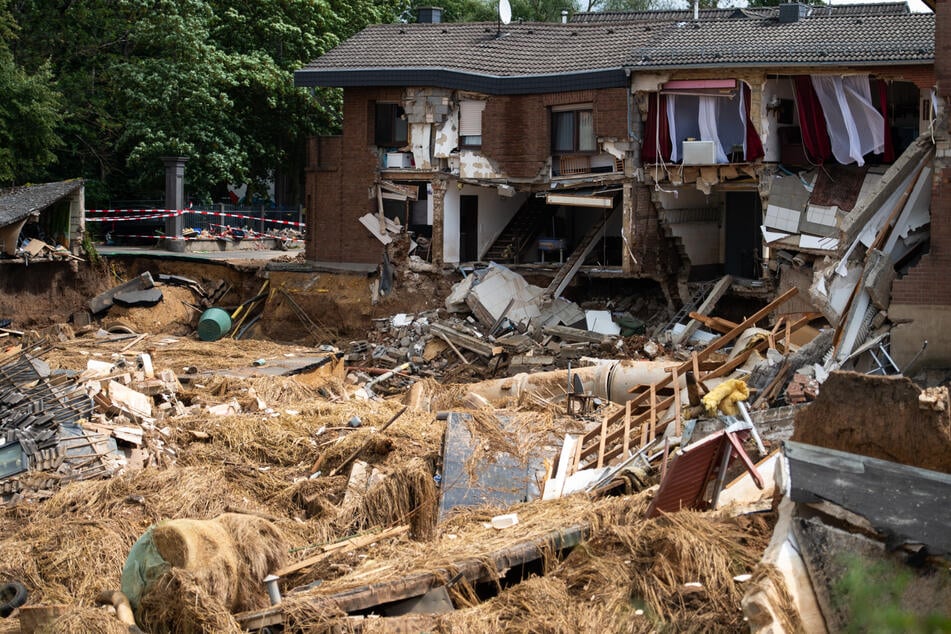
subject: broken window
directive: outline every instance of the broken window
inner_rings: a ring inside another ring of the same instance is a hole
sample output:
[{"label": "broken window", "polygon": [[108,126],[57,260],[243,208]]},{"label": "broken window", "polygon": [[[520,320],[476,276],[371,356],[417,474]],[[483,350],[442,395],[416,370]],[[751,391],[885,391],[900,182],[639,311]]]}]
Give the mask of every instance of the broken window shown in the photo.
[{"label": "broken window", "polygon": [[475,100],[465,100],[460,102],[459,141],[461,147],[481,147],[482,141],[482,114],[485,108],[485,101]]},{"label": "broken window", "polygon": [[661,159],[692,164],[709,164],[751,161],[763,156],[762,143],[750,120],[750,88],[743,83],[731,80],[685,80],[666,82],[661,92],[650,98],[647,127],[647,138],[642,155],[645,160]]},{"label": "broken window", "polygon": [[593,111],[590,106],[568,106],[552,108],[552,154],[593,153],[598,148],[594,128]]},{"label": "broken window", "polygon": [[404,116],[404,110],[398,103],[375,103],[375,119],[374,144],[381,147],[401,147],[407,144],[408,140],[407,127],[407,122]]},{"label": "broken window", "polygon": [[883,154],[886,162],[893,160],[891,134],[883,113],[887,111],[886,86],[878,81],[874,91],[868,75],[833,76],[821,75],[795,77],[797,107],[804,145],[813,161],[820,163],[831,158],[842,164],[864,165],[866,154]]}]

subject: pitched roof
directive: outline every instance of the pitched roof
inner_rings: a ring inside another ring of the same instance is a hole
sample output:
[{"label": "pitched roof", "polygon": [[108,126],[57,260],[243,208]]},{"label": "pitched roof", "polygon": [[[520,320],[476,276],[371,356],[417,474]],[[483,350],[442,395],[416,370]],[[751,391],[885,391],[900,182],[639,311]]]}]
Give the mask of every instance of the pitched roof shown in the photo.
[{"label": "pitched roof", "polygon": [[[731,66],[793,66],[913,64],[934,63],[934,14],[908,12],[905,3],[887,3],[818,10],[796,22],[781,23],[772,9],[759,14],[746,10],[740,18],[699,20],[659,19],[637,22],[524,23],[507,25],[499,32],[496,23],[391,24],[370,26],[295,73],[296,86],[400,86],[421,85],[478,91],[489,94],[523,94],[627,86],[625,70]],[[666,15],[682,12],[650,12]]]},{"label": "pitched roof", "polygon": [[5,226],[22,219],[32,213],[41,211],[57,202],[83,186],[83,179],[72,179],[72,180],[32,185],[21,186],[0,190],[0,226]]},{"label": "pitched roof", "polygon": [[500,35],[494,23],[397,24],[375,25],[369,27],[295,73],[295,83],[302,86],[407,85],[425,80],[431,85],[496,93],[526,93],[626,85],[623,66],[632,48],[647,44],[652,34],[640,25],[533,23],[510,24],[503,27]]},{"label": "pitched roof", "polygon": [[776,19],[755,19],[676,22],[659,27],[660,33],[645,45],[632,47],[629,66],[634,69],[686,68],[723,66],[733,66],[874,65],[901,63],[929,63],[934,61],[934,14],[908,13],[903,15],[841,16],[828,16],[818,20],[808,17],[792,23],[781,23]]},{"label": "pitched roof", "polygon": [[[646,10],[644,11],[623,11],[577,12],[571,18],[571,23],[635,22],[654,21],[670,21],[693,20],[693,10]],[[860,3],[845,5],[809,6],[809,17],[891,15],[906,14],[910,12],[907,2]],[[778,7],[766,7],[754,9],[734,8],[700,9],[698,18],[703,21],[721,19],[740,19],[744,17],[777,17],[779,11]]]}]

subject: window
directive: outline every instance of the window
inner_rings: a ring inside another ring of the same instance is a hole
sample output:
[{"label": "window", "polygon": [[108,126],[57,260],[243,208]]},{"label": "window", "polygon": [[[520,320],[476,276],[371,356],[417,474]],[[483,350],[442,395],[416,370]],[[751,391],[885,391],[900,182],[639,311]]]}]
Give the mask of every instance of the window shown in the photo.
[{"label": "window", "polygon": [[596,152],[597,146],[593,118],[593,111],[589,108],[580,108],[576,106],[570,109],[553,108],[552,115],[552,154],[559,154]]},{"label": "window", "polygon": [[404,117],[404,110],[400,105],[393,103],[375,103],[375,117],[374,140],[375,145],[382,147],[400,147],[406,145],[408,140],[407,129],[407,123]]},{"label": "window", "polygon": [[459,143],[461,147],[480,147],[482,143],[482,114],[485,107],[485,101],[472,100],[462,100],[460,104],[459,133]]}]

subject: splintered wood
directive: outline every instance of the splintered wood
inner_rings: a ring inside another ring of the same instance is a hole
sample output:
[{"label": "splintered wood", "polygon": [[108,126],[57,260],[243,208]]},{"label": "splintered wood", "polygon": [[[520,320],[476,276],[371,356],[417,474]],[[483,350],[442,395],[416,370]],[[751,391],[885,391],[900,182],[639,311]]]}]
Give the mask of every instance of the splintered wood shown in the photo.
[{"label": "splintered wood", "polygon": [[672,369],[666,377],[652,384],[631,388],[632,397],[623,408],[619,408],[604,416],[601,425],[590,431],[582,438],[578,455],[578,469],[607,466],[616,460],[628,457],[632,449],[636,451],[650,443],[673,422],[675,426],[675,435],[680,435],[682,422],[682,392],[690,380],[703,388],[704,381],[726,376],[743,365],[754,352],[761,352],[769,345],[776,345],[780,341],[787,342],[792,334],[808,322],[808,316],[786,325],[784,329],[778,326],[770,335],[737,355],[732,360],[711,367],[706,361],[714,352],[726,346],[797,293],[797,288],[791,288],[762,309],[734,327],[700,351],[692,354],[690,359]]}]

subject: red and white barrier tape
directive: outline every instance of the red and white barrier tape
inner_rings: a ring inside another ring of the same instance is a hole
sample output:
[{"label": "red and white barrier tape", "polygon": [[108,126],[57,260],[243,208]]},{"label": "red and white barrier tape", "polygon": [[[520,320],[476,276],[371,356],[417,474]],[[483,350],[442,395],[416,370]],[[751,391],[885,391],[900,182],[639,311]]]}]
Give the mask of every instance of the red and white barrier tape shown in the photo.
[{"label": "red and white barrier tape", "polygon": [[[279,236],[269,236],[265,234],[259,234],[261,235],[243,238],[238,241],[253,241],[269,239],[279,240],[283,242],[303,242],[304,240],[300,238],[286,238]],[[112,238],[131,238],[156,239],[161,239],[166,236],[152,235],[124,234],[113,234]],[[182,237],[177,239],[189,241],[204,240],[206,241],[217,240],[218,236],[211,236],[207,237]]]},{"label": "red and white barrier tape", "polygon": [[86,218],[86,222],[118,221],[139,220],[175,216],[185,214],[190,214],[236,218],[268,223],[305,227],[307,223],[266,218],[244,214],[239,214],[227,212],[208,211],[188,209],[171,210],[159,209],[106,209],[94,210],[86,210],[86,214],[95,213],[103,213],[107,214],[118,213],[139,213],[148,212],[148,215],[118,217]]}]

